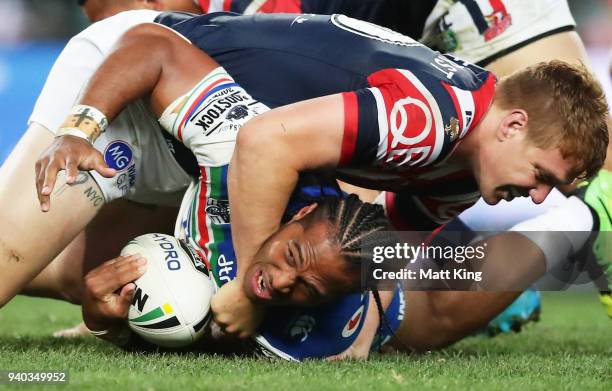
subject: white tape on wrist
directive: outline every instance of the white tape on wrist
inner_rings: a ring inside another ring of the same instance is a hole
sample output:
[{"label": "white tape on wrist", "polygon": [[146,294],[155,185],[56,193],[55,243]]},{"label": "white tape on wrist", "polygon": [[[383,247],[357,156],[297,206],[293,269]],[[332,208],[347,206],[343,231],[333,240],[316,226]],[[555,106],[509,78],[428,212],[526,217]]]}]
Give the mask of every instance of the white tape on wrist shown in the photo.
[{"label": "white tape on wrist", "polygon": [[108,335],[110,332],[109,328],[104,330],[97,331],[95,330],[89,330],[90,334],[91,334],[98,337]]},{"label": "white tape on wrist", "polygon": [[71,110],[67,117],[56,133],[56,137],[67,135],[71,135],[85,139],[92,143],[98,138],[100,134],[104,132],[108,126],[108,121],[105,115],[95,107],[86,105],[76,105]]}]

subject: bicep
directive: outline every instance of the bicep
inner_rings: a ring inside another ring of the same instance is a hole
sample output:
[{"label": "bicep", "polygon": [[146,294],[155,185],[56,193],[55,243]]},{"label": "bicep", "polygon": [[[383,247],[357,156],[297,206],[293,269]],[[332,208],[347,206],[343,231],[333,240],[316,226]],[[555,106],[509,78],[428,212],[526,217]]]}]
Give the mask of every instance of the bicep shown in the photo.
[{"label": "bicep", "polygon": [[342,95],[337,94],[300,102],[272,110],[248,122],[239,134],[237,152],[248,152],[253,148],[271,157],[282,157],[283,161],[277,161],[277,164],[288,165],[298,171],[303,171],[327,167],[334,167],[338,165],[342,148],[344,129],[344,104]]}]

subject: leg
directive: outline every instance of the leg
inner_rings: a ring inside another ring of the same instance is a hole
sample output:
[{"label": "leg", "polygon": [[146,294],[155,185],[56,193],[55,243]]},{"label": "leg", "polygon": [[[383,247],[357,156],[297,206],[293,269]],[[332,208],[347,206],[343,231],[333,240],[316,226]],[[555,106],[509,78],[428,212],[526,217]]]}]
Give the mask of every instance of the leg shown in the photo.
[{"label": "leg", "polygon": [[438,291],[424,292],[406,291],[406,314],[394,338],[390,343],[391,347],[401,351],[406,351],[407,347],[419,351],[423,351],[443,348],[465,337],[486,326],[488,322],[501,312],[519,296],[521,292],[498,292]]},{"label": "leg", "polygon": [[133,238],[146,233],[153,232],[172,234],[177,213],[177,208],[141,204],[123,200],[115,200],[102,208],[100,212],[87,227],[84,232],[80,234],[23,290],[22,294],[60,299],[79,304],[82,290],[82,277],[89,271],[104,262],[117,256],[124,245]]},{"label": "leg", "polygon": [[64,185],[62,180],[52,195],[56,208],[48,214],[41,213],[35,190],[34,162],[36,158],[52,140],[52,133],[37,124],[32,124],[0,170],[0,203],[3,207],[0,211],[0,269],[3,280],[0,284],[0,307],[5,304],[20,291],[30,281],[54,258],[64,249],[95,215],[104,201],[97,183],[87,174],[80,174],[76,184],[70,186]]}]

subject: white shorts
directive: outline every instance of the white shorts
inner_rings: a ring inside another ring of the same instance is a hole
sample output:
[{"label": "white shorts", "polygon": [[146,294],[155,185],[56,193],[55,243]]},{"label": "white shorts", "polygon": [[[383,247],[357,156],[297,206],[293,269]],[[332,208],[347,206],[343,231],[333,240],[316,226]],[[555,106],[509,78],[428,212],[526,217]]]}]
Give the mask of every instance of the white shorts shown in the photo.
[{"label": "white shorts", "polygon": [[192,179],[179,165],[172,154],[172,146],[168,144],[156,120],[146,109],[143,102],[139,101],[133,103],[116,118],[105,132],[95,141],[94,145],[103,155],[108,166],[117,170],[117,175],[112,178],[105,178],[94,171],[90,172],[100,187],[106,202],[119,198],[125,198],[136,202],[160,205],[175,206],[180,205],[183,194]]},{"label": "white shorts", "polygon": [[421,42],[439,51],[452,54],[470,62],[484,66],[504,55],[543,37],[565,31],[574,30],[575,24],[566,0],[439,0],[426,21]]}]

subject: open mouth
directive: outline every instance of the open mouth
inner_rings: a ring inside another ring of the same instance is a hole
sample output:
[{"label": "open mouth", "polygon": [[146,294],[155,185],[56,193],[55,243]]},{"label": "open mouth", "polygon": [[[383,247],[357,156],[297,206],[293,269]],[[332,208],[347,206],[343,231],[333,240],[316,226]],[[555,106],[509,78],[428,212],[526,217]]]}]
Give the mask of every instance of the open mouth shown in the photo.
[{"label": "open mouth", "polygon": [[255,296],[259,299],[266,300],[270,300],[272,297],[272,290],[270,287],[269,280],[265,278],[264,274],[263,269],[258,269],[253,275],[251,283],[252,289]]},{"label": "open mouth", "polygon": [[507,186],[504,190],[503,195],[501,198],[508,202],[513,200],[515,198],[520,197],[524,197],[528,196],[528,193],[523,192],[517,188],[513,186]]}]

